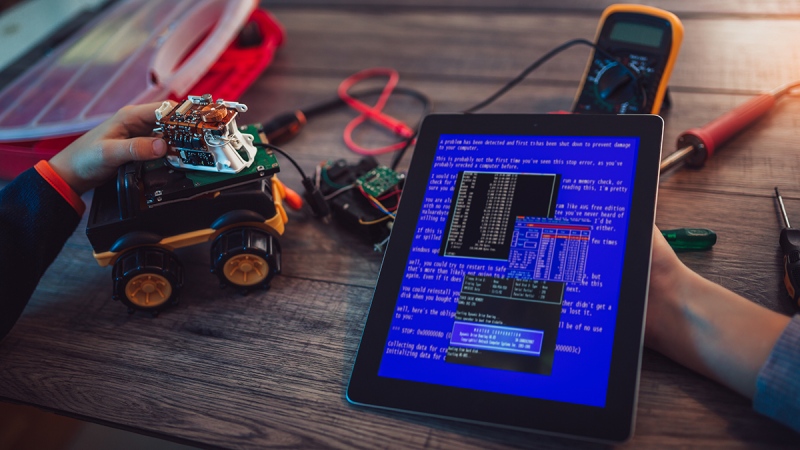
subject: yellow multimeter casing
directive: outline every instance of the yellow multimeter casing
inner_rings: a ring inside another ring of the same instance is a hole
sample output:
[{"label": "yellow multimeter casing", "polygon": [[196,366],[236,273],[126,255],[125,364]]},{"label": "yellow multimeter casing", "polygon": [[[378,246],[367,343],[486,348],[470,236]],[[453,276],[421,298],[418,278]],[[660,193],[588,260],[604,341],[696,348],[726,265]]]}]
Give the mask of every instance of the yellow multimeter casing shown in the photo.
[{"label": "yellow multimeter casing", "polygon": [[587,65],[572,109],[573,113],[655,114],[660,112],[667,90],[667,85],[683,39],[684,30],[681,22],[673,13],[650,6],[627,4],[616,4],[608,7],[602,13],[594,43],[608,54],[594,50]]}]

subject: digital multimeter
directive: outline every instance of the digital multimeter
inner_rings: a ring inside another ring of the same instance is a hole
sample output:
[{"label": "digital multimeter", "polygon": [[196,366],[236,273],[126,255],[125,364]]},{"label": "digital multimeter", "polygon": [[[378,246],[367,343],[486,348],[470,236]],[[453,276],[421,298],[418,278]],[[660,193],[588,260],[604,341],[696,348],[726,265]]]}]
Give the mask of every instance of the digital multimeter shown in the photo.
[{"label": "digital multimeter", "polygon": [[596,45],[605,52],[594,50],[585,71],[573,108],[572,113],[658,114],[663,103],[669,78],[683,38],[683,27],[679,19],[672,13],[656,8],[642,5],[616,4],[605,9],[601,17],[595,41]]}]

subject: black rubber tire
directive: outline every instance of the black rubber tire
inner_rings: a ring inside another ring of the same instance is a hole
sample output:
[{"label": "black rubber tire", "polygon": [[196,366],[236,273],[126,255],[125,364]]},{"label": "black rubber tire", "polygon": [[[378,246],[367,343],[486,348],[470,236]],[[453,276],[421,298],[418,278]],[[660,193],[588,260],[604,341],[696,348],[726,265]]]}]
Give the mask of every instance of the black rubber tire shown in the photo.
[{"label": "black rubber tire", "polygon": [[[268,288],[274,275],[280,273],[281,257],[280,245],[277,237],[261,229],[253,227],[240,227],[223,232],[214,241],[211,247],[211,272],[217,275],[222,286],[232,286],[247,290],[254,288]],[[252,267],[247,272],[237,271],[236,267],[237,262],[242,262]],[[249,281],[247,277],[251,271],[254,275]],[[244,275],[238,277],[233,275]],[[228,269],[226,273],[226,264]]]},{"label": "black rubber tire", "polygon": [[[131,310],[138,310],[156,313],[177,303],[179,293],[182,288],[184,272],[182,264],[172,252],[159,247],[147,246],[132,249],[126,252],[115,262],[112,273],[113,289],[113,295],[115,299],[119,300]],[[151,306],[149,296],[150,292],[155,297]]]}]

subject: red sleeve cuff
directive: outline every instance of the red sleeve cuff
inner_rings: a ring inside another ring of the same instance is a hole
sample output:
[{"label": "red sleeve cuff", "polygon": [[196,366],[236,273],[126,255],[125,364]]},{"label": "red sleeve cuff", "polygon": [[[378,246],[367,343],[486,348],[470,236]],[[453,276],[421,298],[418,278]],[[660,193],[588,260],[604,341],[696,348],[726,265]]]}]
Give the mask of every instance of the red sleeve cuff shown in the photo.
[{"label": "red sleeve cuff", "polygon": [[74,191],[52,168],[47,161],[43,160],[34,165],[35,170],[72,206],[79,216],[82,216],[85,211],[86,206],[79,196]]}]

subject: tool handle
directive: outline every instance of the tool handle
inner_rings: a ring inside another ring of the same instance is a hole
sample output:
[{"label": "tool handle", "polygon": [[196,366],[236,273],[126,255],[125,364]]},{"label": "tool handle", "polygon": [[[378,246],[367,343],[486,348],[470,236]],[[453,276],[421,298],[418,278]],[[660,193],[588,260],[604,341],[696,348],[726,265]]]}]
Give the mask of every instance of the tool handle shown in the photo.
[{"label": "tool handle", "polygon": [[699,128],[693,128],[681,134],[678,139],[678,149],[692,144],[696,151],[685,161],[689,166],[702,166],[708,158],[712,156],[716,148],[728,141],[731,137],[750,125],[772,108],[777,98],[768,92],[757,96]]},{"label": "tool handle", "polygon": [[784,283],[790,297],[796,302],[800,297],[800,229],[790,228],[784,228],[781,232],[779,241],[784,257]]},{"label": "tool handle", "polygon": [[681,229],[662,230],[661,232],[671,247],[677,251],[693,251],[710,249],[717,242],[717,236],[714,230],[694,228],[679,228]]}]

